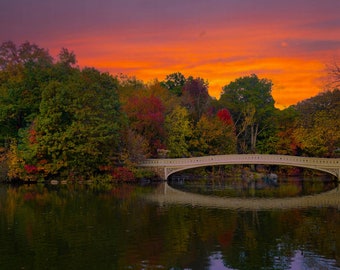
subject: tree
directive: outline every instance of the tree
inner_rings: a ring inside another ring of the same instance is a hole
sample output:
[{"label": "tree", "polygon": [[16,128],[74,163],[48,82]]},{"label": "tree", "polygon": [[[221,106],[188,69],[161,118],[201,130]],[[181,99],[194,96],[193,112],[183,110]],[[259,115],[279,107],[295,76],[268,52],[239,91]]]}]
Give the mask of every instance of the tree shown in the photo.
[{"label": "tree", "polygon": [[186,81],[183,87],[182,101],[182,105],[187,108],[192,118],[197,123],[201,117],[206,111],[211,100],[210,96],[208,92],[208,82],[203,80],[202,78],[194,78],[190,76]]},{"label": "tree", "polygon": [[190,123],[188,111],[185,108],[178,106],[171,113],[166,116],[165,121],[165,128],[167,133],[166,140],[167,149],[169,150],[169,157],[186,157],[190,156],[189,147],[189,141],[192,135],[192,124]]},{"label": "tree", "polygon": [[140,97],[145,96],[154,96],[158,98],[162,101],[164,108],[164,114],[168,114],[176,108],[180,102],[180,97],[177,96],[168,91],[158,80],[154,80],[149,83],[142,89],[135,94]]},{"label": "tree", "polygon": [[34,63],[40,65],[40,66],[45,65],[51,65],[54,59],[49,55],[48,51],[44,49],[39,47],[35,44],[32,44],[28,42],[23,43],[18,48],[12,41],[8,41],[1,44],[0,49],[0,70],[15,68],[19,66],[23,66],[26,64]]},{"label": "tree", "polygon": [[313,123],[313,118],[314,114],[322,110],[326,111],[330,111],[339,108],[340,98],[340,89],[335,89],[332,91],[327,91],[321,92],[317,95],[308,99],[302,101],[298,103],[295,107],[302,121],[301,123],[304,127],[308,126]]},{"label": "tree", "polygon": [[118,87],[118,93],[121,104],[126,104],[129,98],[130,98],[135,95],[146,87],[144,83],[136,78],[137,77],[131,77],[127,75],[123,74],[120,74],[117,78],[119,84]]},{"label": "tree", "polygon": [[74,66],[77,62],[76,57],[74,53],[75,52],[70,52],[68,49],[64,48],[62,48],[58,56],[59,58],[59,63],[65,66],[70,67]]},{"label": "tree", "polygon": [[[119,136],[121,125],[120,121],[119,104],[116,91],[118,82],[111,76],[105,73],[101,73],[94,69],[87,68],[72,74],[68,82],[51,81],[43,90],[39,114],[26,136],[31,136],[33,130],[34,138],[28,138],[29,143],[23,139],[19,144],[25,165],[34,166],[42,176],[75,176],[86,178],[98,172],[100,166],[111,164],[113,159],[118,152]],[[26,168],[34,168],[25,166],[26,173],[29,173]]]},{"label": "tree", "polygon": [[18,131],[22,128],[28,127],[39,111],[39,106],[41,98],[41,88],[51,79],[51,70],[53,65],[52,58],[48,53],[48,51],[38,47],[37,45],[26,42],[18,47],[10,41],[2,44],[0,48],[0,123],[1,127],[0,134],[0,139],[3,141],[13,138],[18,138]]},{"label": "tree", "polygon": [[259,79],[254,73],[253,75],[239,78],[223,87],[223,91],[219,102],[229,109],[235,121],[236,128],[236,132],[238,139],[239,150],[242,152],[256,152],[257,141],[259,134],[270,127],[272,123],[270,120],[275,110],[274,105],[274,100],[271,94],[272,82],[267,79]]},{"label": "tree", "polygon": [[300,155],[300,148],[301,146],[294,136],[294,133],[297,127],[298,115],[295,106],[291,106],[281,111],[277,111],[273,116],[276,120],[277,126],[277,132],[272,132],[266,136],[264,140],[260,140],[258,147],[262,153],[288,155]]},{"label": "tree", "polygon": [[149,145],[147,140],[141,135],[136,132],[130,128],[127,128],[122,131],[122,143],[120,147],[121,148],[120,153],[120,164],[123,164],[128,167],[132,167],[143,161],[150,156],[149,150]]},{"label": "tree", "polygon": [[335,61],[333,61],[333,62],[328,65],[327,64],[327,69],[329,81],[330,86],[336,88],[340,88],[340,68],[339,64]]},{"label": "tree", "polygon": [[296,128],[294,134],[295,139],[300,143],[304,154],[314,156],[321,156],[332,157],[336,155],[336,151],[340,146],[340,126],[339,122],[340,116],[340,90],[336,89],[333,91],[329,91],[323,92],[309,99],[302,101],[296,105],[296,109],[299,114],[299,120]]},{"label": "tree", "polygon": [[181,96],[183,88],[186,82],[186,78],[185,77],[182,73],[178,72],[174,73],[173,73],[166,76],[165,81],[162,82],[162,85],[172,93],[178,96]]},{"label": "tree", "polygon": [[144,137],[149,143],[150,151],[152,155],[156,155],[158,148],[164,148],[163,141],[164,143],[164,110],[165,108],[162,102],[158,97],[152,95],[150,96],[133,96],[128,99],[127,103],[123,105],[123,110],[127,115],[129,120],[130,128],[136,132]]},{"label": "tree", "polygon": [[222,108],[224,109],[220,109],[217,113],[217,117],[221,120],[223,124],[232,126],[232,127],[234,126],[234,122],[230,113],[228,109]]},{"label": "tree", "polygon": [[301,147],[305,154],[312,156],[331,157],[335,157],[335,151],[340,145],[340,127],[339,120],[340,114],[337,112],[333,112],[330,116],[326,111],[321,111],[314,115],[313,124],[311,128],[306,128],[301,126],[295,130],[294,134],[296,139],[301,143]]},{"label": "tree", "polygon": [[193,136],[190,142],[190,149],[193,155],[196,156],[212,155],[227,154],[236,153],[236,138],[233,130],[233,126],[227,124],[217,116],[212,117],[208,117],[205,115],[203,115],[198,122],[194,129]]}]

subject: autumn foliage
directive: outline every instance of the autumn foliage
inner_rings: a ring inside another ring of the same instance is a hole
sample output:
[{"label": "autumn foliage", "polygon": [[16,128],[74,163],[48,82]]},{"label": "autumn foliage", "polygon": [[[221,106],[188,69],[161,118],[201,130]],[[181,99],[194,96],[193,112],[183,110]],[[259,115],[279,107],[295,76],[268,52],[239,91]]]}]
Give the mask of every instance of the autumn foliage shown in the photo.
[{"label": "autumn foliage", "polygon": [[128,168],[120,167],[116,167],[118,168],[114,168],[112,172],[112,177],[115,182],[134,182],[135,180],[135,176]]},{"label": "autumn foliage", "polygon": [[157,149],[163,146],[164,135],[164,130],[165,108],[160,98],[152,95],[150,96],[134,96],[130,98],[123,108],[129,118],[130,122],[130,126],[132,130],[143,136],[149,143],[150,148],[152,153],[156,153]]},{"label": "autumn foliage", "polygon": [[220,109],[217,113],[217,117],[226,125],[228,125],[233,126],[234,124],[232,117],[229,111],[230,110],[228,110],[224,108],[225,109]]},{"label": "autumn foliage", "polygon": [[7,157],[9,170],[8,177],[12,179],[33,180],[41,180],[57,177],[87,179],[101,175],[112,177],[113,181],[128,182],[134,180],[138,163],[149,157],[159,158],[158,153],[166,153],[166,157],[176,158],[239,153],[281,154],[332,157],[338,156],[340,147],[339,104],[340,90],[327,91],[282,111],[274,107],[275,102],[271,94],[272,82],[265,78],[259,78],[254,74],[236,79],[223,87],[220,100],[216,100],[209,96],[209,83],[201,77],[186,76],[178,72],[166,76],[163,82],[156,80],[147,84],[135,78],[122,75],[117,77],[99,71],[94,68],[80,68],[76,66],[75,54],[63,48],[55,61],[47,51],[27,42],[18,47],[13,42],[5,42],[0,47],[0,146],[9,148]]}]

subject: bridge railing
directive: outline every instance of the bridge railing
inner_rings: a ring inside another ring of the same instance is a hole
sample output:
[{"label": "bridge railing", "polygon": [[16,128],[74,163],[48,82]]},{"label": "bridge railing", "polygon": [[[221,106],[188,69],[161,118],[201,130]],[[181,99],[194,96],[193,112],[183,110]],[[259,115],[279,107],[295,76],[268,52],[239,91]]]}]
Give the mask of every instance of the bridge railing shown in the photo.
[{"label": "bridge railing", "polygon": [[193,164],[209,164],[230,161],[230,162],[241,163],[245,162],[246,165],[247,162],[252,163],[264,162],[265,164],[269,163],[274,164],[285,164],[316,165],[322,165],[334,167],[340,167],[340,159],[332,158],[323,158],[307,157],[295,156],[277,155],[255,154],[239,154],[237,155],[223,155],[209,156],[199,157],[183,158],[149,159],[144,161],[141,165],[150,166],[177,166]]},{"label": "bridge railing", "polygon": [[233,155],[221,155],[185,158],[153,159],[146,160],[139,166],[146,167],[152,167],[158,170],[162,168],[164,169],[164,177],[165,179],[171,174],[178,171],[197,167],[232,164],[256,164],[279,165],[294,166],[315,169],[327,172],[335,176],[340,180],[340,159],[332,158],[319,158],[311,157],[291,156],[283,155],[249,154],[235,154]]}]

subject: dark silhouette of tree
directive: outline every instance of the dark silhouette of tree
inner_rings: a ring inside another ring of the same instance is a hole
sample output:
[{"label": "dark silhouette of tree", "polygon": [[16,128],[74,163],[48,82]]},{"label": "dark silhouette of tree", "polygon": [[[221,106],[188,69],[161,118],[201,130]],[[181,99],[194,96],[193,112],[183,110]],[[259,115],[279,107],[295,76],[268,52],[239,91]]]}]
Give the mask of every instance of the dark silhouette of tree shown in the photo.
[{"label": "dark silhouette of tree", "polygon": [[182,95],[183,87],[186,82],[186,78],[185,77],[182,73],[178,72],[176,73],[174,73],[167,75],[165,79],[162,83],[162,85],[175,95],[180,96]]},{"label": "dark silhouette of tree", "polygon": [[202,78],[194,78],[190,76],[185,83],[183,87],[182,101],[182,105],[188,109],[189,113],[194,121],[194,122],[198,122],[202,115],[205,113],[209,106],[211,98],[208,92],[208,82],[203,80]]}]

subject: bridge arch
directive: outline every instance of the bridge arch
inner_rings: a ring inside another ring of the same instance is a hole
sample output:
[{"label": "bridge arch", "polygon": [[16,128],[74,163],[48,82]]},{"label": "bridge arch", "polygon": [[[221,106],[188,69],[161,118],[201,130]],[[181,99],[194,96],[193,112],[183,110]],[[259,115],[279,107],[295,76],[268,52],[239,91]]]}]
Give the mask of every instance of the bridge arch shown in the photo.
[{"label": "bridge arch", "polygon": [[334,158],[320,158],[296,156],[280,155],[256,154],[237,154],[235,155],[219,155],[198,157],[186,158],[164,159],[148,159],[139,165],[143,167],[148,167],[154,170],[162,179],[166,180],[173,173],[189,169],[201,167],[221,165],[252,164],[275,165],[280,165],[300,167],[323,171],[336,176],[340,182],[340,159]]}]

